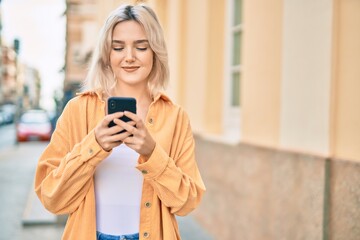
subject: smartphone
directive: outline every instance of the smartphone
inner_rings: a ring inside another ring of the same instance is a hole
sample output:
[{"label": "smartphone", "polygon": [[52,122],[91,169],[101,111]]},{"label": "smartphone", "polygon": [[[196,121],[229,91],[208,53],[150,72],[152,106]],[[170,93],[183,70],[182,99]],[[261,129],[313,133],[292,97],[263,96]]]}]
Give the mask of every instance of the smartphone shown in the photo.
[{"label": "smartphone", "polygon": [[[136,99],[134,98],[120,97],[112,97],[108,98],[108,104],[107,109],[108,107],[108,114],[111,114],[117,112],[121,112],[128,111],[136,114]],[[132,120],[125,116],[124,116],[119,119],[125,122],[131,121]],[[108,126],[111,127],[117,125],[112,121],[111,121]],[[126,131],[124,130],[119,133]]]}]

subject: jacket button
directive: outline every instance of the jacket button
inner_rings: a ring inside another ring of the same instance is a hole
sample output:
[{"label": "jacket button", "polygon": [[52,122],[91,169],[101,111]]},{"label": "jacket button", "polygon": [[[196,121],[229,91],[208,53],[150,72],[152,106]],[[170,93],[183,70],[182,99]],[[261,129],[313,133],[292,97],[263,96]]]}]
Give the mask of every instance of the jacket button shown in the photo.
[{"label": "jacket button", "polygon": [[145,207],[150,208],[151,207],[151,203],[150,202],[146,202],[145,205]]},{"label": "jacket button", "polygon": [[142,170],[142,172],[141,170],[142,174],[147,174],[149,172],[146,170]]},{"label": "jacket button", "polygon": [[151,235],[147,232],[144,232],[143,234],[144,238],[147,238]]}]

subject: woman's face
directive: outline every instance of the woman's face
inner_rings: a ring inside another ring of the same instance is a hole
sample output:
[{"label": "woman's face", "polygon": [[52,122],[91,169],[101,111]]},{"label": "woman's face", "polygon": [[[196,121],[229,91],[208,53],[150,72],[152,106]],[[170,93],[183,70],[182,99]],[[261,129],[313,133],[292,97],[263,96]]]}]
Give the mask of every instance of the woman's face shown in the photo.
[{"label": "woman's face", "polygon": [[113,72],[117,80],[117,84],[124,84],[134,86],[141,84],[147,84],[149,75],[152,69],[153,63],[153,52],[149,45],[145,32],[141,25],[137,22],[133,20],[119,22],[115,27],[113,31],[110,56],[110,64]]}]

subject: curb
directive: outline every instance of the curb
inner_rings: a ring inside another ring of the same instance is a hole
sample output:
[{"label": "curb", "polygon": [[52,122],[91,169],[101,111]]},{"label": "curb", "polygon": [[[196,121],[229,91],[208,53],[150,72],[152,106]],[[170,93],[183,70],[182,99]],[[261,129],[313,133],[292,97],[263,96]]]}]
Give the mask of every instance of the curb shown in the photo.
[{"label": "curb", "polygon": [[40,201],[36,195],[32,187],[28,195],[27,203],[26,204],[22,219],[22,225],[24,226],[43,225],[47,225],[58,224],[59,222],[57,216],[47,211],[42,205]]}]

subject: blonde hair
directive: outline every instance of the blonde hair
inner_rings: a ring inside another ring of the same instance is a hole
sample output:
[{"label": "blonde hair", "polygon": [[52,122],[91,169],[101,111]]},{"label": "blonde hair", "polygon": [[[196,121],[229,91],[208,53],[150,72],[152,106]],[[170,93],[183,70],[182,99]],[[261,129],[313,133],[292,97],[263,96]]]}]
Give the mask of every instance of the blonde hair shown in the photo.
[{"label": "blonde hair", "polygon": [[94,50],[88,73],[83,85],[83,90],[103,90],[109,94],[110,89],[117,83],[110,66],[110,55],[113,29],[119,22],[133,20],[139,23],[144,29],[149,42],[150,47],[154,54],[153,66],[148,78],[148,86],[151,94],[155,96],[162,90],[166,88],[169,76],[168,57],[166,45],[161,27],[154,11],[149,7],[143,4],[137,5],[122,5],[110,13],[110,14],[100,32],[97,44]]}]

